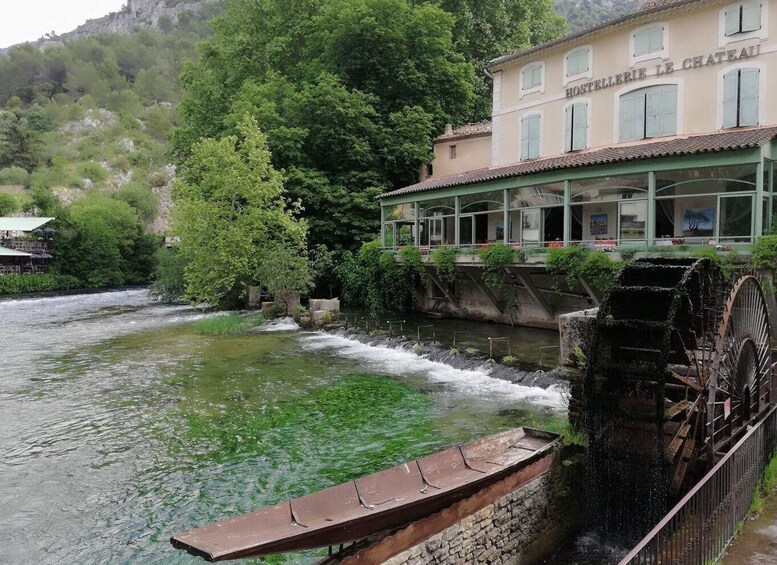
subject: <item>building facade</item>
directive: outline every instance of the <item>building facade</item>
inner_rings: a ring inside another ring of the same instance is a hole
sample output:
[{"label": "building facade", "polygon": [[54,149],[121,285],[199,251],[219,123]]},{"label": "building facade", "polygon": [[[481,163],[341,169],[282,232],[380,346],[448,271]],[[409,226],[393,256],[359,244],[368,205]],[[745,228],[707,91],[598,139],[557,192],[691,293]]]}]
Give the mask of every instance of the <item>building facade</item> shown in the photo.
[{"label": "building facade", "polygon": [[777,152],[777,104],[769,93],[777,91],[777,0],[681,0],[649,4],[641,11],[597,27],[492,61],[486,68],[493,79],[492,122],[448,131],[435,142],[435,159],[430,170],[423,170],[420,182],[381,196],[382,240],[387,249],[412,244],[425,248],[446,245],[462,247],[502,242],[516,246],[546,246],[578,245],[609,248],[707,244],[746,245],[771,229],[777,205],[774,195]]}]

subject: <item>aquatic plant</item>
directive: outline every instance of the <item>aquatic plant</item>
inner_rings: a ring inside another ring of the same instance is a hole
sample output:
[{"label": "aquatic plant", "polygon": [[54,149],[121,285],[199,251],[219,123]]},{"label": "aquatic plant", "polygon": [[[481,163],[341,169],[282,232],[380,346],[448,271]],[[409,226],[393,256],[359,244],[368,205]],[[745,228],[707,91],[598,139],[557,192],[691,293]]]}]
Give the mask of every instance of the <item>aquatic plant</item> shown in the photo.
[{"label": "aquatic plant", "polygon": [[242,334],[252,327],[256,327],[262,325],[265,320],[261,313],[249,318],[236,314],[228,314],[230,315],[218,316],[202,320],[196,323],[195,326],[198,334],[208,336],[233,336]]}]

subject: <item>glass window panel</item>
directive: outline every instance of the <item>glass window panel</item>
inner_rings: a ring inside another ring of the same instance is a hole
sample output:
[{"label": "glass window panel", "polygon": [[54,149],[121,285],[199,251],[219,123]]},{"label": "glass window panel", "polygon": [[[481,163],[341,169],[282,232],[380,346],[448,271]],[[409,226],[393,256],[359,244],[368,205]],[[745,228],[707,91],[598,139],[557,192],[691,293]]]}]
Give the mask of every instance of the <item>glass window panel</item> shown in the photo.
[{"label": "glass window panel", "polygon": [[394,223],[384,223],[384,235],[383,246],[389,248],[394,248]]},{"label": "glass window panel", "polygon": [[400,246],[405,246],[414,245],[415,243],[413,232],[413,225],[408,224],[396,223],[397,237],[397,244]]},{"label": "glass window panel", "polygon": [[476,194],[469,194],[461,196],[461,213],[472,213],[494,211],[501,211],[504,206],[504,195],[502,190]]},{"label": "glass window panel", "polygon": [[719,235],[720,239],[728,238],[743,239],[749,239],[752,233],[752,212],[753,196],[744,196],[742,197],[724,197],[720,199],[720,222]]},{"label": "glass window panel", "polygon": [[460,217],[460,245],[469,245],[474,243],[473,236],[473,217],[471,216]]},{"label": "glass window panel", "polygon": [[563,205],[564,201],[564,188],[563,183],[551,183],[548,184],[524,187],[510,190],[510,209],[516,209],[540,206],[548,206]]},{"label": "glass window panel", "polygon": [[625,241],[644,240],[646,237],[647,201],[639,201],[637,202],[622,202],[620,205],[620,240]]},{"label": "glass window panel", "polygon": [[419,202],[420,210],[420,217],[444,216],[451,215],[455,215],[455,200],[454,196],[449,198],[437,199]]},{"label": "glass window panel", "polygon": [[756,187],[756,180],[757,166],[753,164],[726,167],[714,167],[673,171],[656,172],[657,192],[657,197],[723,193],[747,191],[754,191]]},{"label": "glass window panel", "polygon": [[572,202],[596,202],[613,201],[646,196],[648,191],[648,174],[643,174],[609,177],[604,177],[571,182]]},{"label": "glass window panel", "polygon": [[414,220],[414,203],[405,203],[402,204],[384,207],[385,220],[389,221],[392,220]]},{"label": "glass window panel", "polygon": [[521,223],[522,241],[525,243],[539,243],[541,240],[541,210],[537,209],[532,209],[528,210],[523,210],[521,214]]}]

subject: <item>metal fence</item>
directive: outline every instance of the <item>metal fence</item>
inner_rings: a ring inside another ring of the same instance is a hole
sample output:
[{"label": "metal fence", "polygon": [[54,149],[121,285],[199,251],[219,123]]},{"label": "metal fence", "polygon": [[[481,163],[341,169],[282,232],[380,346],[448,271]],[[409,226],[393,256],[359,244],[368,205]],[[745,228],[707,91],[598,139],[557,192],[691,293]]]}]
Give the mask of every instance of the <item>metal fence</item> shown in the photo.
[{"label": "metal fence", "polygon": [[736,534],[739,524],[746,516],[754,493],[777,444],[777,407],[773,407],[665,517],[622,561],[619,565],[682,565],[686,564],[701,565],[716,561]]}]

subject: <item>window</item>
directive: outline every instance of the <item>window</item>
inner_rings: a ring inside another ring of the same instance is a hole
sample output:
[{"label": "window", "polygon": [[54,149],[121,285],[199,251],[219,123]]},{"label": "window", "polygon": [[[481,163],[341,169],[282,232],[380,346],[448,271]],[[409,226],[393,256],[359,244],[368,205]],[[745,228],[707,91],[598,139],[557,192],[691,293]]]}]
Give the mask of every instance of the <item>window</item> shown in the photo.
[{"label": "window", "polygon": [[457,146],[452,144],[449,148],[449,158],[453,160],[457,158]]},{"label": "window", "polygon": [[566,152],[583,150],[587,148],[588,126],[588,104],[584,102],[572,104],[565,109],[565,145],[564,149]]},{"label": "window", "polygon": [[540,62],[526,66],[521,72],[521,90],[522,92],[541,88],[543,79],[543,66]]},{"label": "window", "polygon": [[569,78],[574,77],[588,73],[590,70],[590,47],[585,47],[576,50],[570,53],[566,57],[566,77]]},{"label": "window", "polygon": [[677,134],[677,85],[662,85],[642,89],[622,95],[620,101],[620,141],[628,141],[673,135]]},{"label": "window", "polygon": [[744,68],[731,71],[723,76],[723,117],[722,128],[730,128],[759,125],[759,94],[760,70],[753,68]]},{"label": "window", "polygon": [[761,2],[750,1],[732,5],[725,10],[725,36],[728,37],[735,35],[756,31],[761,29],[761,12],[762,6]]},{"label": "window", "polygon": [[664,39],[665,25],[643,28],[634,32],[633,37],[633,57],[637,58],[650,54],[662,52],[664,49]]},{"label": "window", "polygon": [[527,116],[521,120],[521,160],[537,159],[540,155],[541,121],[541,116],[538,114]]}]

